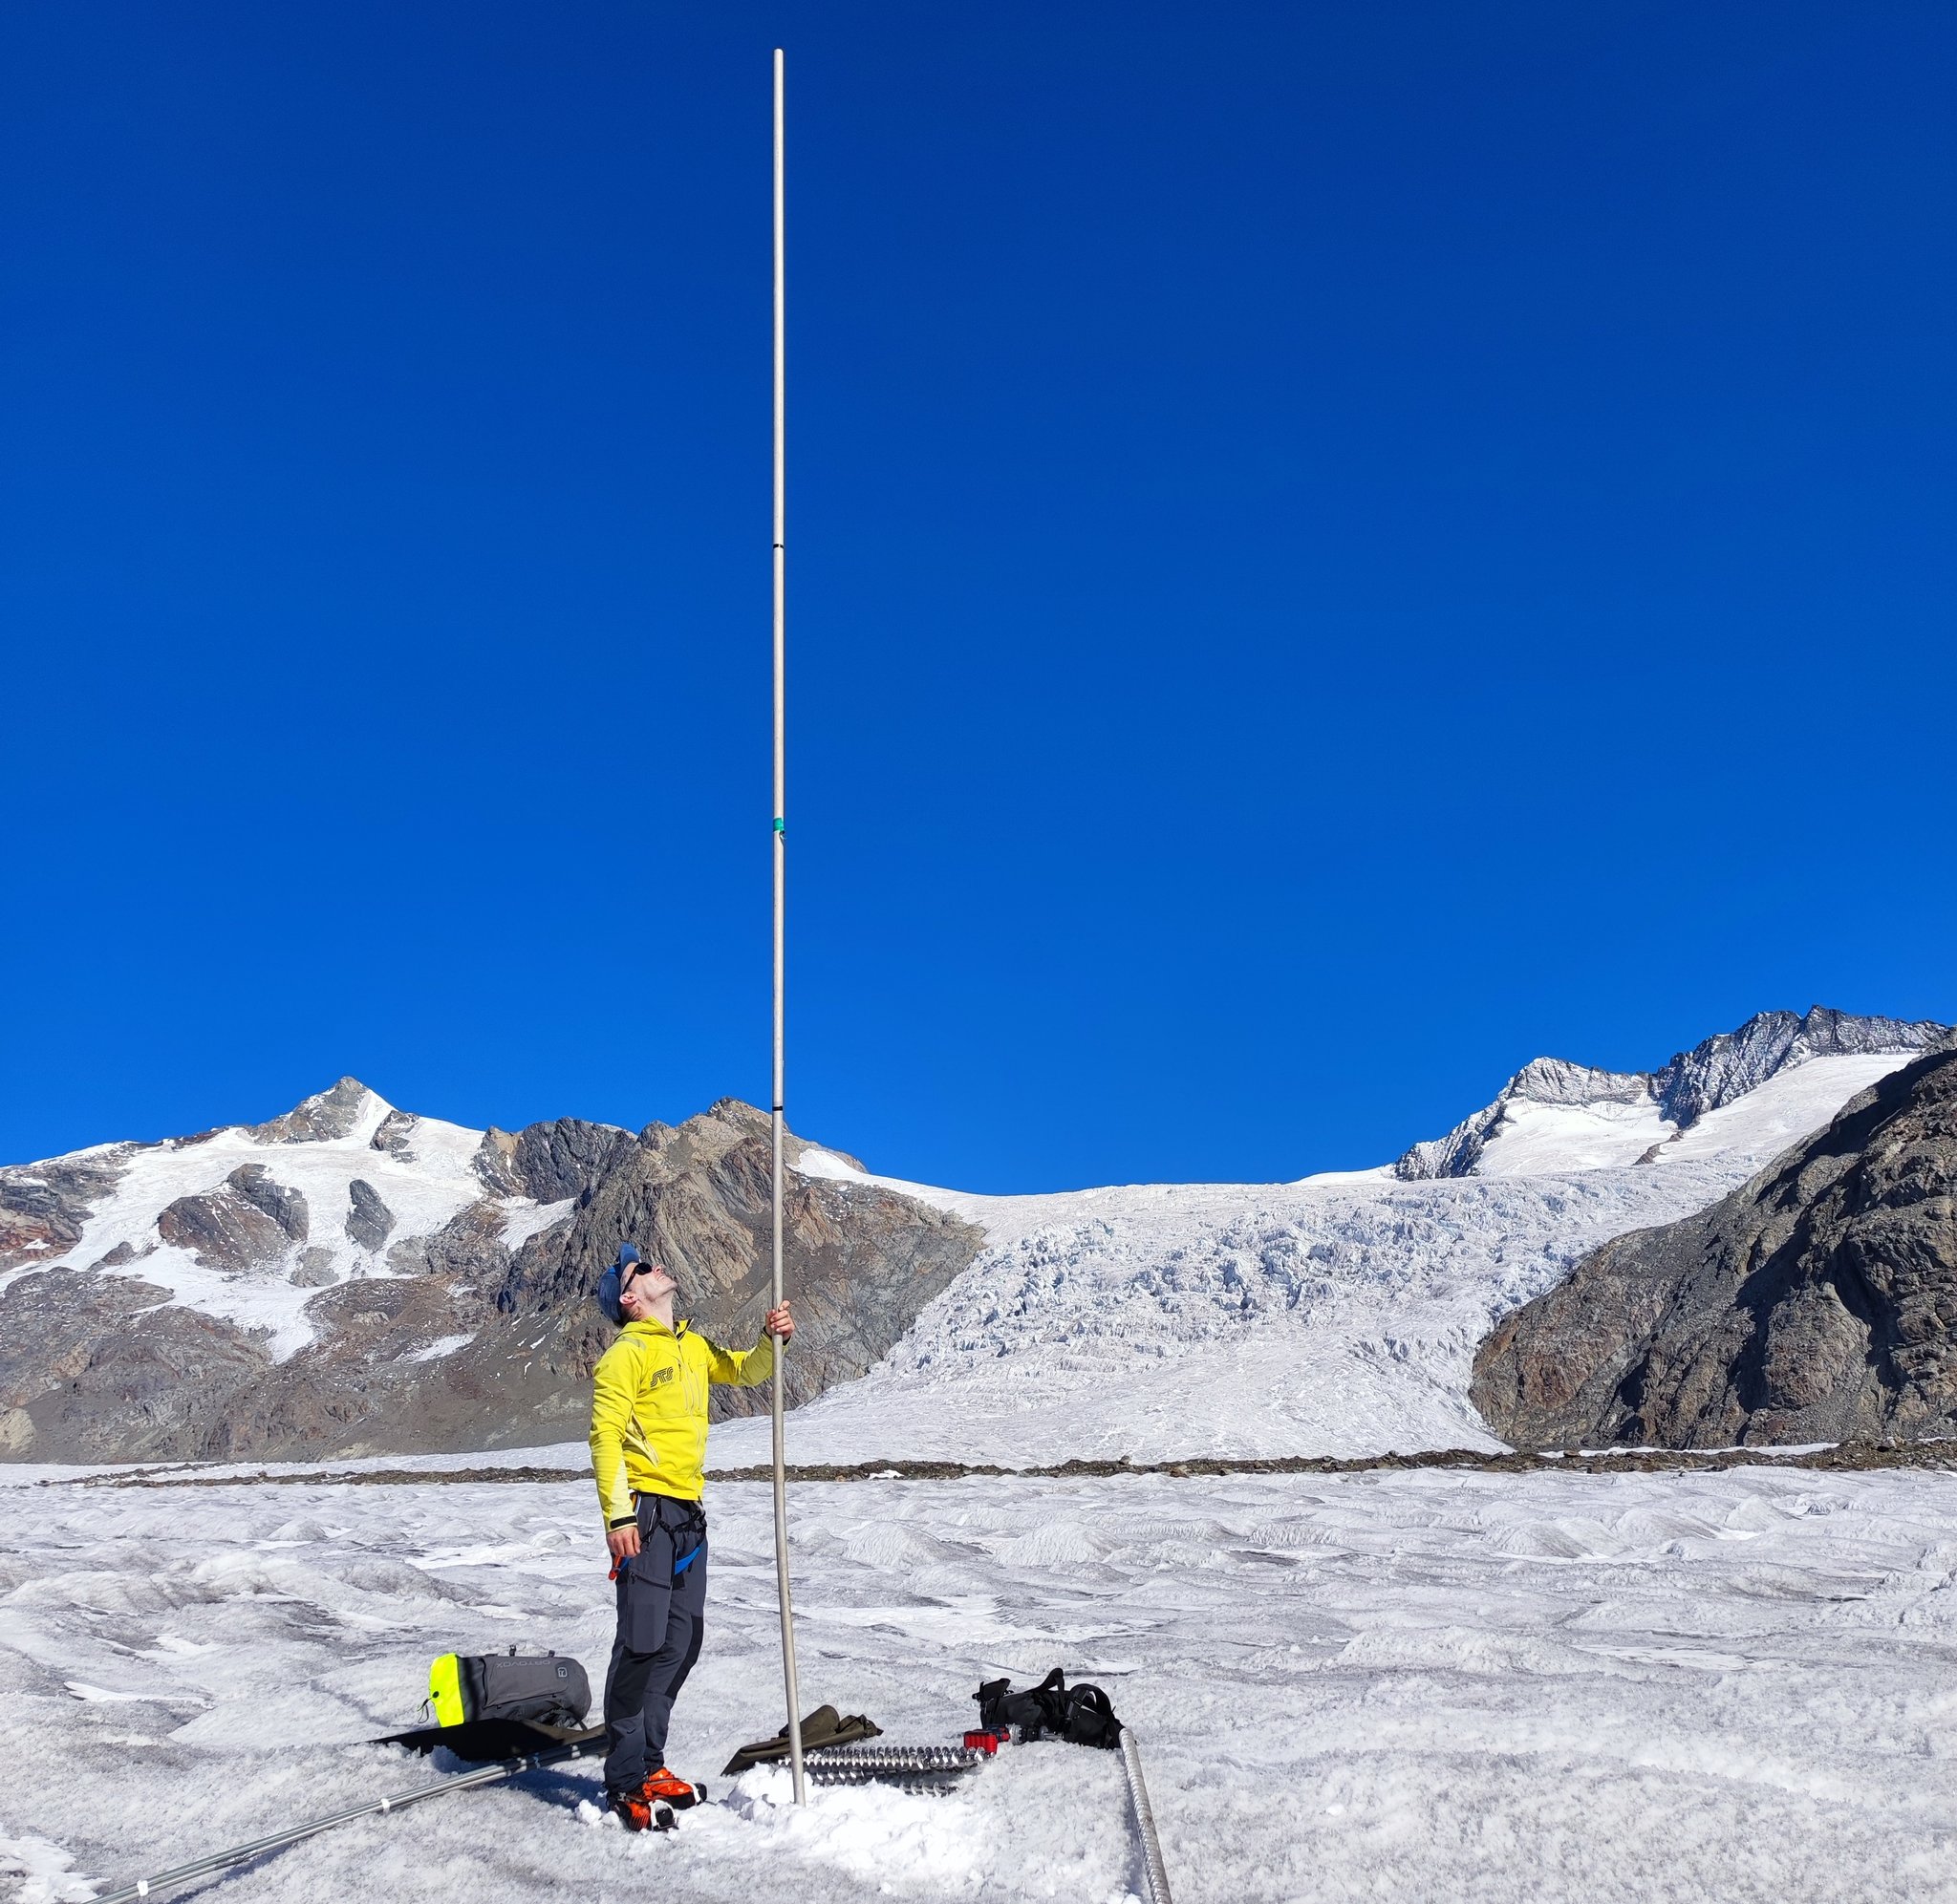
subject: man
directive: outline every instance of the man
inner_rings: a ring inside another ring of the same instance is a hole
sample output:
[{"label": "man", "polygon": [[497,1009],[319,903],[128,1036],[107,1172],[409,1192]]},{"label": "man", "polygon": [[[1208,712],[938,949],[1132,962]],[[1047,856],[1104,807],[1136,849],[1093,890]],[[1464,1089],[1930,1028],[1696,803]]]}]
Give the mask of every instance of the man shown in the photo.
[{"label": "man", "polygon": [[677,1282],[661,1263],[645,1263],[628,1242],[598,1283],[598,1304],[623,1332],[596,1365],[590,1444],[616,1587],[617,1627],[603,1700],[608,1749],[604,1775],[612,1808],[629,1830],[648,1829],[656,1802],[681,1808],[695,1804],[697,1791],[664,1765],[671,1709],[701,1649],[708,1536],[701,1503],[710,1383],[752,1386],[769,1379],[775,1368],[774,1337],[786,1344],[795,1330],[787,1302],[766,1313],[762,1337],[749,1352],[725,1351],[672,1315]]}]

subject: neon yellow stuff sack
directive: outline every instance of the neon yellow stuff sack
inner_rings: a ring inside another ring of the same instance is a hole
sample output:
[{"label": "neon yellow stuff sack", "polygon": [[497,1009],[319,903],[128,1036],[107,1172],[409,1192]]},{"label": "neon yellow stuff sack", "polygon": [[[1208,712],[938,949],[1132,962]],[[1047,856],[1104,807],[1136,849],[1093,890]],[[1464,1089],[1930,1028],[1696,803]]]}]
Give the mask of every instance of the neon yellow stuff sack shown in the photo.
[{"label": "neon yellow stuff sack", "polygon": [[438,1725],[450,1726],[464,1722],[467,1716],[464,1710],[460,1677],[460,1663],[457,1656],[453,1653],[441,1656],[433,1661],[430,1671],[428,1703]]}]

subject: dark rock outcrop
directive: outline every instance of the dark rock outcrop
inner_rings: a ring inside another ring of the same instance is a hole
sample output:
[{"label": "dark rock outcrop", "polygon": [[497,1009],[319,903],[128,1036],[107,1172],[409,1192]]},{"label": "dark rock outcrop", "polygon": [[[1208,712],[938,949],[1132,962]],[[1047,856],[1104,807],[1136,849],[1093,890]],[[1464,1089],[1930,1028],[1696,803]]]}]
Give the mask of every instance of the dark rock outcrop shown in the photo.
[{"label": "dark rock outcrop", "polygon": [[53,1261],[78,1243],[91,1209],[114,1189],[134,1145],[118,1145],[41,1164],[0,1168],[0,1272],[40,1259]]},{"label": "dark rock outcrop", "polygon": [[533,1124],[515,1134],[490,1127],[475,1158],[475,1171],[494,1192],[527,1196],[544,1205],[575,1197],[593,1187],[634,1146],[631,1133],[618,1127],[572,1119],[558,1119]]},{"label": "dark rock outcrop", "polygon": [[510,1252],[503,1241],[505,1216],[495,1202],[485,1199],[466,1207],[434,1234],[400,1240],[387,1252],[390,1271],[398,1275],[432,1275],[452,1278],[493,1294],[510,1261]]},{"label": "dark rock outcrop", "polygon": [[233,1325],[170,1303],[167,1292],[129,1276],[54,1269],[19,1278],[0,1294],[0,1327],[11,1352],[0,1359],[0,1436],[14,1458],[60,1460],[181,1458],[207,1445],[213,1431],[221,1432],[225,1406],[241,1384],[262,1378],[273,1365],[264,1346]]},{"label": "dark rock outcrop", "polygon": [[590,1386],[564,1383],[527,1362],[521,1330],[476,1296],[437,1277],[343,1281],[313,1298],[309,1311],[321,1331],[315,1341],[285,1361],[274,1361],[262,1338],[230,1323],[167,1302],[166,1293],[129,1277],[55,1270],[21,1278],[0,1293],[0,1331],[15,1349],[0,1367],[0,1456],[15,1459],[90,1461],[299,1458],[331,1453],[429,1452],[565,1438],[580,1432]]},{"label": "dark rock outcrop", "polygon": [[275,1184],[265,1165],[246,1164],[234,1170],[226,1181],[242,1198],[271,1218],[290,1240],[303,1243],[308,1237],[310,1225],[308,1207],[302,1191]]},{"label": "dark rock outcrop", "polygon": [[412,1114],[391,1108],[381,1122],[369,1142],[370,1148],[387,1155],[403,1164],[412,1164],[415,1160],[412,1139],[414,1129],[419,1120]]},{"label": "dark rock outcrop", "polygon": [[304,1195],[275,1185],[262,1165],[242,1165],[215,1190],[178,1199],[161,1210],[156,1228],[162,1242],[183,1249],[206,1267],[236,1273],[266,1267],[280,1260],[293,1243],[305,1241],[310,1227]]},{"label": "dark rock outcrop", "polygon": [[1853,1100],[1826,1129],[1792,1148],[1741,1188],[1694,1217],[1614,1240],[1580,1262],[1563,1284],[1507,1317],[1478,1351],[1472,1398],[1494,1431],[1518,1447],[1628,1444],[1692,1447],[1957,1434],[1957,1048],[1922,1057]]},{"label": "dark rock outcrop", "polygon": [[349,1186],[349,1212],[344,1225],[347,1236],[361,1249],[378,1252],[397,1225],[394,1215],[374,1187],[362,1179],[355,1178]]},{"label": "dark rock outcrop", "polygon": [[[331,1250],[316,1247],[301,1250],[298,1264],[290,1272],[289,1282],[297,1287],[317,1288],[330,1286],[340,1279]],[[110,1258],[104,1257],[103,1263],[108,1265]]]},{"label": "dark rock outcrop", "polygon": [[[505,1315],[537,1317],[550,1328],[536,1349],[583,1373],[611,1337],[590,1304],[590,1291],[620,1242],[631,1238],[648,1257],[665,1262],[681,1283],[677,1311],[729,1347],[754,1342],[770,1286],[771,1139],[767,1114],[736,1100],[725,1100],[677,1127],[655,1123],[614,1155],[603,1179],[581,1197],[568,1228],[535,1238],[519,1252],[496,1297]],[[784,1240],[800,1331],[788,1362],[787,1400],[792,1406],[867,1370],[888,1353],[924,1306],[974,1259],[984,1240],[978,1228],[875,1185],[788,1176]],[[716,1389],[715,1415],[756,1412],[768,1405],[766,1390]]]}]

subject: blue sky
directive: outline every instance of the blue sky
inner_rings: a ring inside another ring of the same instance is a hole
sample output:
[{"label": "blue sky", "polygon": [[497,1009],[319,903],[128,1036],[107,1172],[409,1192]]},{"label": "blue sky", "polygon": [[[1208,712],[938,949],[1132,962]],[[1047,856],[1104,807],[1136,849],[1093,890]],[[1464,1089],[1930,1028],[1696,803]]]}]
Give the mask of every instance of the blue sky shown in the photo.
[{"label": "blue sky", "polygon": [[1957,17],[1943,4],[1002,5],[232,4],[14,8],[0,28],[0,617],[9,691],[0,1158],[264,1117],[349,1071],[406,1107],[480,1124],[574,1114],[636,1124],[768,1088],[767,52],[788,46],[791,88],[791,1123],[895,1173],[997,1190],[1139,1179],[1274,1178],[1376,1162],[1454,1122],[1536,1053],[1637,1067],[1772,1005],[1957,1018],[1951,741]]}]

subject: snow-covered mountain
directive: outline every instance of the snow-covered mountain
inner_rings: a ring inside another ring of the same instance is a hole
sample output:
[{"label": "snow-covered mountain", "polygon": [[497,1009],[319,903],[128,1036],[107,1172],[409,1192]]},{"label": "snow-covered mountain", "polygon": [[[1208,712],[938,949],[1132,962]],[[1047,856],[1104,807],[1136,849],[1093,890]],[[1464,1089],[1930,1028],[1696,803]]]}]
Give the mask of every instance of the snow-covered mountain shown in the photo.
[{"label": "snow-covered mountain", "polygon": [[[982,1197],[876,1177],[841,1153],[794,1142],[789,1269],[805,1303],[789,1392],[797,1411],[799,1460],[928,1456],[1030,1464],[1073,1456],[1341,1453],[1495,1444],[1468,1400],[1473,1350],[1494,1324],[1605,1240],[1706,1208],[1941,1035],[1944,1028],[1816,1011],[1764,1015],[1647,1074],[1613,1074],[1538,1059],[1486,1110],[1433,1146],[1430,1169],[1398,1165],[1280,1185],[1125,1187],[1029,1197]],[[588,1368],[606,1338],[587,1294],[619,1239],[632,1234],[675,1261],[703,1320],[730,1335],[752,1334],[764,1281],[765,1119],[729,1101],[683,1125],[637,1133],[566,1119],[512,1134],[413,1118],[349,1079],[275,1121],[152,1145],[107,1145],[0,1173],[0,1454],[39,1459],[334,1453],[514,1445],[577,1432]],[[717,1460],[750,1458],[745,1424],[720,1427]]]},{"label": "snow-covered mountain", "polygon": [[[1402,1180],[1509,1175],[1673,1161],[1777,1139],[1782,1146],[1819,1125],[1846,1100],[1907,1058],[1930,1049],[1950,1035],[1947,1025],[1849,1015],[1816,1005],[1804,1016],[1783,1011],[1759,1014],[1734,1032],[1714,1036],[1651,1072],[1615,1073],[1551,1058],[1537,1058],[1514,1076],[1493,1102],[1438,1139],[1414,1144],[1392,1166]],[[1707,1119],[1741,1106],[1746,1110],[1702,1131]]]},{"label": "snow-covered mountain", "polygon": [[528,1193],[506,1154],[507,1137],[402,1113],[354,1079],[345,1079],[278,1119],[155,1143],[104,1145],[37,1165],[0,1169],[0,1289],[33,1269],[118,1270],[137,1273],[179,1307],[262,1333],[274,1358],[283,1360],[313,1340],[320,1329],[309,1307],[320,1290],[353,1278],[422,1275],[448,1225],[466,1211],[478,1211],[477,1227],[513,1252],[535,1233],[567,1221],[581,1181],[544,1184],[566,1194],[544,1199]]},{"label": "snow-covered mountain", "polygon": [[[442,1450],[553,1440],[588,1408],[590,1369],[611,1334],[588,1299],[592,1281],[626,1235],[656,1251],[679,1273],[694,1316],[729,1342],[754,1339],[767,1277],[768,1121],[731,1100],[676,1128],[658,1123],[636,1134],[574,1119],[484,1132],[400,1112],[349,1078],[274,1121],[152,1144],[114,1144],[0,1172],[0,1456],[51,1460]],[[981,1246],[979,1233],[914,1199],[820,1172],[796,1182],[786,1216],[808,1334],[789,1374],[791,1401],[867,1370]],[[722,1391],[722,1407],[757,1406],[752,1391]],[[823,1153],[825,1169],[849,1174],[849,1160]]]},{"label": "snow-covered mountain", "polygon": [[[1451,1446],[1499,1447],[1469,1401],[1474,1349],[1500,1317],[1557,1284],[1578,1259],[1606,1240],[1704,1209],[1945,1031],[1817,1011],[1764,1015],[1652,1073],[1624,1078],[1563,1065],[1569,1103],[1512,1098],[1489,1129],[1474,1173],[1407,1180],[1392,1166],[1277,1186],[1127,1187],[1038,1197],[981,1197],[892,1184],[978,1224],[990,1246],[868,1377],[822,1398],[796,1418],[797,1459],[837,1462],[912,1456],[1029,1464],[1077,1456],[1162,1460],[1193,1455],[1361,1454]],[[761,1443],[745,1423],[728,1425],[720,1459],[761,1460]],[[1553,1090],[1559,1067],[1541,1060],[1529,1071]]]}]

